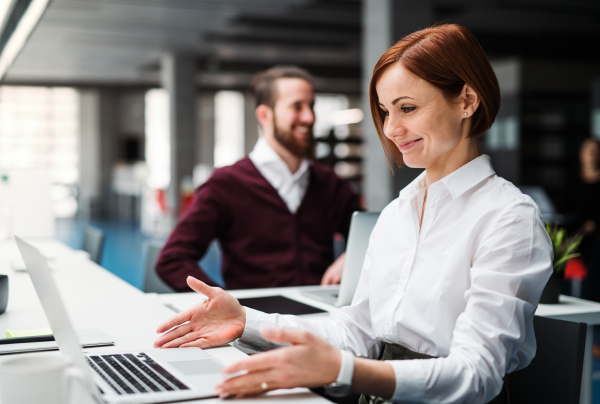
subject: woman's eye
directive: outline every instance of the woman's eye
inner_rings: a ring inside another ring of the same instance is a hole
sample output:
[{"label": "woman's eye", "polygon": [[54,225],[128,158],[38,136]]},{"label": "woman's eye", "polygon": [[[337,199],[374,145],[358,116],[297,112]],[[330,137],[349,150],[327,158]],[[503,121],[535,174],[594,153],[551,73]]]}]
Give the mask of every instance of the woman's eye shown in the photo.
[{"label": "woman's eye", "polygon": [[414,111],[417,108],[415,107],[403,107],[401,108],[402,112],[407,113]]},{"label": "woman's eye", "polygon": [[389,116],[389,111],[383,110],[381,110],[381,112],[382,116],[386,117]]}]

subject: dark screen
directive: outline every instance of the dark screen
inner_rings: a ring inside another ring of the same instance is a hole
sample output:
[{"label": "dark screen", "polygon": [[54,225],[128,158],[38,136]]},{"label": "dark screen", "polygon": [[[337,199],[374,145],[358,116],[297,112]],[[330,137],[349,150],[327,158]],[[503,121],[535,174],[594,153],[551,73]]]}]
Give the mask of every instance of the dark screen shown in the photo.
[{"label": "dark screen", "polygon": [[326,313],[326,311],[320,309],[282,296],[278,295],[276,296],[272,296],[253,298],[248,298],[238,299],[241,305],[270,314],[272,313],[287,314],[299,315],[321,313]]}]

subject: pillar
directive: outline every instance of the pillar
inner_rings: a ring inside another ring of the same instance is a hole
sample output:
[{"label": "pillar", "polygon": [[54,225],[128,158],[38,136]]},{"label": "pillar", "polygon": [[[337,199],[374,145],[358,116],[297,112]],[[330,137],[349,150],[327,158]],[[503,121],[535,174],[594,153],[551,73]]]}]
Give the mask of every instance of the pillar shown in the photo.
[{"label": "pillar", "polygon": [[97,206],[100,198],[100,178],[101,174],[100,159],[100,96],[97,90],[86,89],[80,91],[80,128],[79,151],[79,216],[86,221],[93,217],[94,210],[94,206]]},{"label": "pillar", "polygon": [[381,211],[393,198],[392,172],[388,164],[370,115],[369,92],[369,85],[374,66],[382,54],[388,49],[392,42],[392,23],[391,14],[393,0],[364,0],[362,16],[363,20],[362,51],[362,103],[365,116],[363,123],[364,149],[364,193],[367,209],[373,211]]},{"label": "pillar", "polygon": [[254,98],[250,92],[246,92],[244,96],[244,141],[245,155],[249,154],[253,149],[258,139],[259,135],[259,126],[255,113],[256,108]]},{"label": "pillar", "polygon": [[171,178],[167,192],[167,202],[175,219],[178,215],[180,206],[180,185],[183,177],[192,175],[195,162],[196,152],[195,138],[196,128],[195,66],[194,58],[189,55],[172,53],[164,55],[161,60],[161,78],[162,86],[169,92],[170,128],[171,162]]}]

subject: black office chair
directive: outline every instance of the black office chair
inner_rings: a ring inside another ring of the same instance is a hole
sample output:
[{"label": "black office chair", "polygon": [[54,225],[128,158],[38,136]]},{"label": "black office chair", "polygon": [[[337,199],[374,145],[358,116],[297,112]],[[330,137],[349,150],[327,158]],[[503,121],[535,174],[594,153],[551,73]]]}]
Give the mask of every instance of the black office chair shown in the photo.
[{"label": "black office chair", "polygon": [[156,273],[155,270],[156,262],[164,243],[152,241],[145,246],[146,250],[145,275],[143,290],[146,293],[176,293],[173,289],[165,283],[162,280]]},{"label": "black office chair", "polygon": [[580,397],[587,324],[534,316],[534,325],[537,347],[536,356],[528,367],[508,375],[508,385],[511,404],[539,403],[550,404],[579,404]]},{"label": "black office chair", "polygon": [[86,227],[84,231],[83,244],[82,250],[85,251],[90,255],[90,259],[94,262],[100,265],[103,253],[104,246],[105,240],[105,235],[103,231],[99,229],[91,227]]}]

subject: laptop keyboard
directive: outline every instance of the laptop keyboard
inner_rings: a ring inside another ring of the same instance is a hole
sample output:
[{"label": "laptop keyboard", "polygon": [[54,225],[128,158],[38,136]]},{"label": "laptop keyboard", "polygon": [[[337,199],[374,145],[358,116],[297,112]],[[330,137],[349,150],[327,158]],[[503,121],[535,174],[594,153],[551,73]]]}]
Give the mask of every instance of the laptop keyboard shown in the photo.
[{"label": "laptop keyboard", "polygon": [[108,384],[119,394],[135,394],[153,392],[159,392],[183,390],[190,389],[146,354],[144,353],[137,353],[135,354],[122,354],[100,355],[88,356],[88,361],[93,370]]}]

